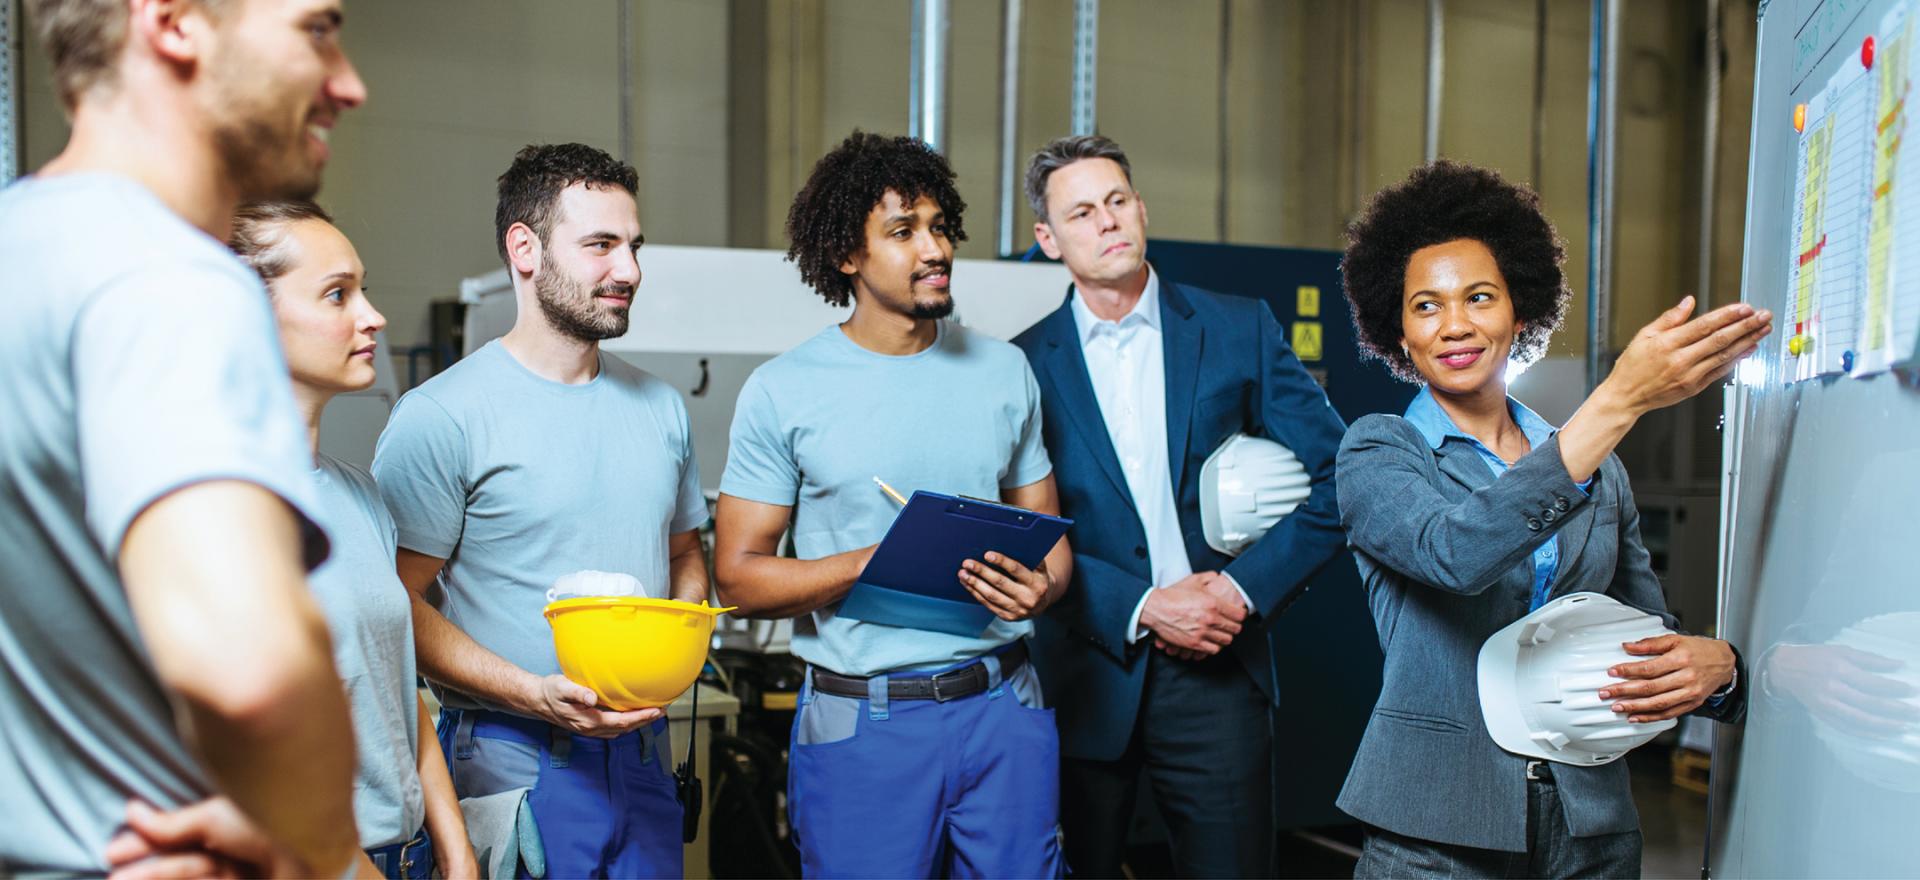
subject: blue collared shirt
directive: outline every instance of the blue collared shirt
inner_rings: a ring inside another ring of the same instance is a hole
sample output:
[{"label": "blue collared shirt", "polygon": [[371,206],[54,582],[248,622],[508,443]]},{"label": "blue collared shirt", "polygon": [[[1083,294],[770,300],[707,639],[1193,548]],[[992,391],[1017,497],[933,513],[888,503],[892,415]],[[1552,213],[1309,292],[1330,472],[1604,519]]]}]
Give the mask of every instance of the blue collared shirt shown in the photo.
[{"label": "blue collared shirt", "polygon": [[[1510,465],[1477,439],[1460,430],[1424,386],[1408,407],[1404,416],[1422,435],[1431,448],[1438,450],[1449,437],[1468,443],[1481,455],[1496,479],[1507,471]],[[1546,602],[1559,562],[1559,541],[1556,533],[1532,553],[1533,577],[1529,610],[1537,609]],[[1532,448],[1537,449],[1559,430],[1509,395],[1507,399],[1510,413]],[[1590,478],[1576,485],[1584,494],[1592,483]]]}]

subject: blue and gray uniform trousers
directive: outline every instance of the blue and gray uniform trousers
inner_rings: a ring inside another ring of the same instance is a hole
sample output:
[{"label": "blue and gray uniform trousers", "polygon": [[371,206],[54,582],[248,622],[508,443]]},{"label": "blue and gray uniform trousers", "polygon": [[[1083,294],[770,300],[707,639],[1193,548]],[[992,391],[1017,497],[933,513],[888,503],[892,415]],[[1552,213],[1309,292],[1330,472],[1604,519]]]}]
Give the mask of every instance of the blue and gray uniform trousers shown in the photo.
[{"label": "blue and gray uniform trousers", "polygon": [[[820,692],[810,669],[795,720],[789,770],[790,819],[807,877],[1002,877],[1057,878],[1063,875],[1058,819],[1059,793],[1058,739],[1053,710],[1044,708],[1038,677],[1027,663],[1002,680],[998,654],[948,669],[875,676],[866,680],[866,698]],[[955,671],[977,664],[986,666],[986,689],[951,699],[902,699],[889,697],[889,682]]]},{"label": "blue and gray uniform trousers", "polygon": [[580,736],[542,721],[497,712],[445,709],[437,729],[457,794],[463,799],[530,787],[527,799],[545,851],[546,877],[680,878],[683,873],[682,812],[671,771],[666,719],[611,740]]}]

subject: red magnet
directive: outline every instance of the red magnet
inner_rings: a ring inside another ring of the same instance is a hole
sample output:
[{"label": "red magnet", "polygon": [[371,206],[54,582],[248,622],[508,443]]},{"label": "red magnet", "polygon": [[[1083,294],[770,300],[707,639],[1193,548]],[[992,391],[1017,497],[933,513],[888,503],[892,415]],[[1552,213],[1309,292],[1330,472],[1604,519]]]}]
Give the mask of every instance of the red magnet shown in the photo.
[{"label": "red magnet", "polygon": [[1875,42],[1873,37],[1870,35],[1863,40],[1861,51],[1861,61],[1863,68],[1871,69],[1873,65],[1875,46]]}]

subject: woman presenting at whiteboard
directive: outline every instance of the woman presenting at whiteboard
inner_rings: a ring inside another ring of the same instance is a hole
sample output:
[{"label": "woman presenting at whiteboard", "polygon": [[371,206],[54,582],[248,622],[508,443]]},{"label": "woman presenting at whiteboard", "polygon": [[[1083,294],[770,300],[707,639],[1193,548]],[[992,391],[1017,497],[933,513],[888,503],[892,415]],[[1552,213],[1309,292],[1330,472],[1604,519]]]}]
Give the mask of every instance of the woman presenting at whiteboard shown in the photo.
[{"label": "woman presenting at whiteboard", "polygon": [[[1370,415],[1353,423],[1336,464],[1340,507],[1386,656],[1382,690],[1338,804],[1370,827],[1356,876],[1638,876],[1642,842],[1624,761],[1589,767],[1529,760],[1496,746],[1481,717],[1475,662],[1488,637],[1555,597],[1578,591],[1601,593],[1674,624],[1642,542],[1627,475],[1613,451],[1641,415],[1686,399],[1724,377],[1771,330],[1771,314],[1738,303],[1687,321],[1695,302],[1689,296],[1637,333],[1608,376],[1559,430],[1506,394],[1507,363],[1537,359],[1562,319],[1570,294],[1563,271],[1564,250],[1534,193],[1481,168],[1440,160],[1379,194],[1351,228],[1342,270],[1363,352],[1422,389],[1402,416]],[[1745,713],[1736,652],[1723,640],[1666,634],[1625,644],[1626,652],[1647,658],[1608,669],[1621,682],[1599,691],[1615,716],[1640,725],[1693,712],[1733,722]]]}]

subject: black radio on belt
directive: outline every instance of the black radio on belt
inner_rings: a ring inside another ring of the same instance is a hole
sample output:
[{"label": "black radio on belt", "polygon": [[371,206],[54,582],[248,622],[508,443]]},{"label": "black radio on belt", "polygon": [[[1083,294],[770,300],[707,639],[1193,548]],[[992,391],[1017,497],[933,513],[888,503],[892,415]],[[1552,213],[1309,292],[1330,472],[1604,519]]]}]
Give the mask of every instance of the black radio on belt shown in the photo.
[{"label": "black radio on belt", "polygon": [[694,772],[700,721],[697,710],[699,683],[696,678],[693,688],[693,697],[689,728],[689,749],[687,759],[675,769],[674,774],[677,798],[683,809],[682,843],[693,843],[698,835],[699,822],[704,802],[702,782]]}]

